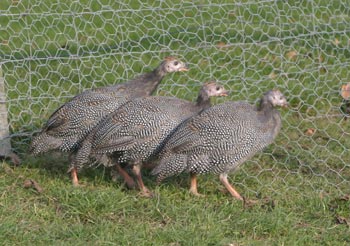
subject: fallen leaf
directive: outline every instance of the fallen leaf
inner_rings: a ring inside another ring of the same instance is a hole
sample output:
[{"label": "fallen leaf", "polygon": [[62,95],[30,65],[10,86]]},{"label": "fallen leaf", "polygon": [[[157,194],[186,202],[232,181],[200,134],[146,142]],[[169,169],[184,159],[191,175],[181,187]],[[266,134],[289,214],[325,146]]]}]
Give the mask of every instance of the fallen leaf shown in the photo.
[{"label": "fallen leaf", "polygon": [[321,64],[324,60],[324,58],[321,54],[318,58],[318,59]]},{"label": "fallen leaf", "polygon": [[228,15],[231,17],[237,16],[236,15],[235,11],[229,11]]},{"label": "fallen leaf", "polygon": [[341,91],[341,96],[344,98],[342,99],[348,100],[350,96],[350,83],[348,83],[343,85],[342,84]]},{"label": "fallen leaf", "polygon": [[345,195],[339,198],[339,200],[346,201],[350,201],[350,195],[346,194],[348,195]]},{"label": "fallen leaf", "polygon": [[288,59],[292,59],[296,58],[296,57],[298,54],[298,52],[293,50],[288,52],[287,51],[286,57],[287,55]]},{"label": "fallen leaf", "polygon": [[277,77],[276,73],[272,72],[271,72],[268,77],[271,79],[275,79]]},{"label": "fallen leaf", "polygon": [[336,216],[336,222],[339,224],[344,224],[348,226],[350,226],[350,222],[349,219],[346,218],[342,216]]},{"label": "fallen leaf", "polygon": [[338,46],[340,43],[340,42],[336,37],[333,42],[333,44]]},{"label": "fallen leaf", "polygon": [[34,188],[38,193],[42,193],[43,191],[43,190],[37,182],[31,179],[26,179],[23,184],[23,187],[26,188]]},{"label": "fallen leaf", "polygon": [[295,225],[298,227],[300,227],[305,228],[310,226],[310,224],[304,222],[300,222]]},{"label": "fallen leaf", "polygon": [[218,42],[217,45],[218,48],[224,48],[228,45],[227,44],[221,41],[222,42]]},{"label": "fallen leaf", "polygon": [[311,136],[317,131],[313,128],[309,128],[305,131],[305,135],[310,136]]}]

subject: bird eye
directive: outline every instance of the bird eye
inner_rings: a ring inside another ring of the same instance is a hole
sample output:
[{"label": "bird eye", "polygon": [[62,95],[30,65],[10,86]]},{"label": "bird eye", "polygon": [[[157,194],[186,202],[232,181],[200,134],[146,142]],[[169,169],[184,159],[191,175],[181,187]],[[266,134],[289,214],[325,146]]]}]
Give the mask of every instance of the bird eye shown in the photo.
[{"label": "bird eye", "polygon": [[174,64],[176,66],[180,63],[177,61],[175,61]]},{"label": "bird eye", "polygon": [[219,85],[218,87],[217,85],[216,90],[219,91],[220,89]]}]

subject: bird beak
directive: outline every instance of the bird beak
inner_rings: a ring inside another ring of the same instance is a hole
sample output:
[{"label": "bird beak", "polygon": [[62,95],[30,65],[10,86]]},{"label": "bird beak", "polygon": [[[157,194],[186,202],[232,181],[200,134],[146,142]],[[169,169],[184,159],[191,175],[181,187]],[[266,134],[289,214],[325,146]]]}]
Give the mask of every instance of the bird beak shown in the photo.
[{"label": "bird beak", "polygon": [[178,70],[182,72],[185,71],[189,71],[189,68],[187,64],[184,64],[186,65]]},{"label": "bird beak", "polygon": [[289,108],[289,106],[288,102],[286,102],[281,106],[284,108]]},{"label": "bird beak", "polygon": [[228,91],[224,89],[223,91],[219,96],[225,97],[229,95],[229,92]]},{"label": "bird beak", "polygon": [[220,96],[225,97],[229,95],[228,91],[225,91],[221,93]]}]

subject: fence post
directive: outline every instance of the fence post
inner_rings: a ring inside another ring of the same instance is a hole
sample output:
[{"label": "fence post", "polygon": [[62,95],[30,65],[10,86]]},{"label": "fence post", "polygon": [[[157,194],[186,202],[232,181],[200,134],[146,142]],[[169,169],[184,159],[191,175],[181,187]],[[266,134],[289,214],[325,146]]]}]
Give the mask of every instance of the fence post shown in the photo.
[{"label": "fence post", "polygon": [[18,156],[12,152],[11,141],[9,140],[11,140],[9,136],[9,129],[7,113],[6,100],[6,95],[5,86],[2,68],[0,63],[0,157],[10,158],[12,162],[16,165],[20,165],[20,160]]}]

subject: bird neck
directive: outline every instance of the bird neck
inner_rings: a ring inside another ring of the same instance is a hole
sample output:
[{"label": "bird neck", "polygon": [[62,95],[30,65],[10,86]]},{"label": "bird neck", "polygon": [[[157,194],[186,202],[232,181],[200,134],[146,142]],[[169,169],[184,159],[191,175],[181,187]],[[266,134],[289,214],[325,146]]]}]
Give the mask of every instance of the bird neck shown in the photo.
[{"label": "bird neck", "polygon": [[277,109],[274,108],[272,104],[262,98],[259,105],[258,105],[257,109],[259,112],[258,117],[260,121],[261,122],[272,131],[272,139],[276,137],[281,127],[281,118],[279,113]]},{"label": "bird neck", "polygon": [[154,70],[149,74],[149,78],[147,84],[147,86],[151,92],[151,94],[157,89],[158,85],[159,85],[166,74],[166,72],[164,72],[162,68],[160,68],[161,66]]},{"label": "bird neck", "polygon": [[275,110],[272,104],[268,102],[265,98],[262,98],[259,103],[256,110],[260,112],[260,116],[264,118],[261,119],[265,120],[269,120],[273,115],[275,111]]},{"label": "bird neck", "polygon": [[210,98],[207,93],[206,93],[202,91],[201,91],[197,98],[196,105],[198,107],[201,109],[205,109],[210,107],[211,105]]},{"label": "bird neck", "polygon": [[164,61],[155,69],[154,69],[152,73],[154,74],[154,76],[159,78],[162,79],[167,73],[166,68],[165,70],[166,61]]},{"label": "bird neck", "polygon": [[148,96],[153,94],[153,93],[157,88],[166,74],[163,70],[164,70],[161,65],[159,67],[155,69],[151,72],[141,75],[128,83],[133,85],[133,94],[137,96]]},{"label": "bird neck", "polygon": [[270,103],[264,98],[262,98],[259,103],[257,107],[257,110],[260,111],[272,111],[273,107],[274,106]]},{"label": "bird neck", "polygon": [[156,90],[158,86],[161,82],[164,77],[167,73],[165,70],[164,63],[164,61],[161,65],[148,74],[146,76],[145,81],[147,81],[144,85],[143,83],[143,88],[150,92],[150,96]]}]

